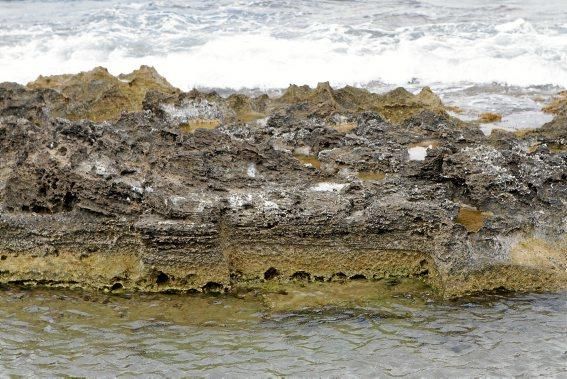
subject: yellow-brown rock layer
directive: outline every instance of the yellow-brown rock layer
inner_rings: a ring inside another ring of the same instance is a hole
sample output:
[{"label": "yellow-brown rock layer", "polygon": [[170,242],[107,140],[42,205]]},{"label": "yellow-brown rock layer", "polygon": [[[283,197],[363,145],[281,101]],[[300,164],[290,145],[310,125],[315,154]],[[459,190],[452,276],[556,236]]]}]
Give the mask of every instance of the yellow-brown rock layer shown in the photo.
[{"label": "yellow-brown rock layer", "polygon": [[65,117],[71,120],[86,119],[97,121],[116,120],[124,112],[141,111],[144,98],[148,91],[154,90],[169,94],[176,94],[180,92],[173,87],[151,67],[142,66],[134,72],[116,77],[112,75],[104,67],[98,67],[90,71],[72,75],[41,76],[26,86],[30,89],[53,89],[65,96],[67,104],[66,109],[55,116]]},{"label": "yellow-brown rock layer", "polygon": [[[307,86],[291,85],[280,98],[271,99],[266,95],[253,98],[240,94],[234,94],[225,99],[213,93],[207,94],[194,90],[185,94],[172,86],[153,67],[141,66],[138,70],[115,77],[102,67],[98,67],[90,71],[72,74],[49,76],[41,76],[26,86],[30,89],[54,89],[66,98],[61,110],[53,112],[55,116],[64,117],[72,120],[87,119],[98,122],[118,119],[123,112],[141,111],[145,95],[152,90],[170,96],[168,102],[175,102],[175,98],[200,98],[226,104],[227,108],[233,111],[238,121],[251,122],[294,104],[307,105],[296,112],[315,115],[326,118],[338,114],[352,114],[364,111],[377,112],[388,121],[398,124],[424,110],[446,115],[445,109],[439,97],[426,86],[416,96],[402,88],[383,94],[372,93],[366,90],[349,86],[339,89],[333,89],[328,83],[321,83],[314,89]],[[351,130],[356,124],[350,123],[337,124],[337,129],[343,132]]]},{"label": "yellow-brown rock layer", "polygon": [[567,91],[562,91],[556,96],[546,105],[542,109],[543,112],[549,113],[557,115],[561,113],[567,113]]},{"label": "yellow-brown rock layer", "polygon": [[274,103],[293,104],[304,103],[308,105],[307,112],[311,112],[323,117],[327,117],[336,113],[355,113],[365,111],[375,111],[388,121],[397,124],[425,110],[441,114],[447,114],[439,97],[432,92],[430,88],[425,87],[416,96],[401,87],[384,94],[378,94],[362,89],[349,86],[339,89],[333,89],[328,82],[320,83],[314,90],[307,86],[301,86],[291,85],[279,99],[275,99]]}]

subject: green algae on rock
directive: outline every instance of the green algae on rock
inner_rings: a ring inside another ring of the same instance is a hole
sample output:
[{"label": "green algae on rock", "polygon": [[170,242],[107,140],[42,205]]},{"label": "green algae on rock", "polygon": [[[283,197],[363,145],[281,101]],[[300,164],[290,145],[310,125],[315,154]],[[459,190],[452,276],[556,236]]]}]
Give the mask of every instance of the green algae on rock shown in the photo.
[{"label": "green algae on rock", "polygon": [[[217,292],[246,286],[330,283],[347,280],[377,282],[407,278],[423,282],[445,297],[502,287],[511,290],[552,290],[567,287],[567,243],[565,237],[567,124],[562,113],[539,130],[518,134],[497,131],[487,138],[476,125],[449,116],[440,100],[427,87],[415,96],[402,88],[381,95],[352,87],[334,89],[326,82],[315,87],[292,86],[280,97],[233,95],[225,98],[213,93],[178,91],[148,66],[116,78],[101,68],[76,75],[43,77],[25,87],[5,82],[0,88],[0,282],[133,290],[152,292],[190,291]],[[428,149],[422,160],[412,160],[407,153],[414,146]]]}]

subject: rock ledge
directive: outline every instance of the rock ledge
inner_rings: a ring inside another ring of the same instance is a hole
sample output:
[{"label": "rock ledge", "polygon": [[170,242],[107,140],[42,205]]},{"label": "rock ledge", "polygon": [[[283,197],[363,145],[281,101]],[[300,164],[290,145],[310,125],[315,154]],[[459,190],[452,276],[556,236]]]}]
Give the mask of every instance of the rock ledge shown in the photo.
[{"label": "rock ledge", "polygon": [[409,277],[425,281],[446,297],[498,288],[513,290],[555,290],[567,287],[567,214],[566,210],[567,132],[564,104],[554,105],[555,119],[541,129],[519,135],[498,131],[486,138],[475,123],[466,123],[448,115],[440,99],[426,87],[416,96],[401,88],[379,96],[354,87],[333,90],[326,82],[314,88],[292,86],[280,97],[233,95],[226,97],[194,90],[186,93],[174,88],[152,68],[144,66],[130,74],[114,77],[102,68],[76,75],[42,77],[25,87],[7,82],[0,87],[0,282],[150,291],[219,291],[250,282],[323,281]]}]

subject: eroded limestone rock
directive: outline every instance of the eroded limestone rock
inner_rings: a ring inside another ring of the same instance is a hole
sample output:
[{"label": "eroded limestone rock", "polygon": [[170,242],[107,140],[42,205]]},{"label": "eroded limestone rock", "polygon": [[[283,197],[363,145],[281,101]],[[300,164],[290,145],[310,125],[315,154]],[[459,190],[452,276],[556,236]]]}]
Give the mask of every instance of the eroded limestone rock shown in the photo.
[{"label": "eroded limestone rock", "polygon": [[[485,137],[476,124],[463,122],[447,115],[441,102],[428,88],[415,95],[400,89],[381,95],[350,87],[336,90],[324,83],[315,88],[291,86],[280,98],[235,96],[177,91],[151,69],[144,68],[116,79],[101,68],[75,76],[44,77],[26,87],[5,83],[0,89],[0,281],[150,291],[220,291],[248,283],[301,281],[374,280],[408,277],[421,279],[447,297],[501,287],[513,290],[549,290],[567,287],[566,188],[567,163],[565,118],[559,115],[542,129],[520,135],[501,131]],[[418,147],[426,149],[422,160],[411,159],[409,149]]]},{"label": "eroded limestone rock", "polygon": [[52,115],[66,118],[70,120],[88,119],[94,121],[117,120],[122,112],[141,111],[143,101],[147,92],[151,90],[158,91],[165,94],[173,95],[181,92],[169,84],[166,79],[160,76],[152,67],[143,66],[129,74],[113,77],[104,67],[98,67],[90,71],[72,75],[41,76],[36,80],[28,84],[27,88],[32,90],[41,89],[52,89],[63,96],[62,100],[64,104],[53,110]]}]

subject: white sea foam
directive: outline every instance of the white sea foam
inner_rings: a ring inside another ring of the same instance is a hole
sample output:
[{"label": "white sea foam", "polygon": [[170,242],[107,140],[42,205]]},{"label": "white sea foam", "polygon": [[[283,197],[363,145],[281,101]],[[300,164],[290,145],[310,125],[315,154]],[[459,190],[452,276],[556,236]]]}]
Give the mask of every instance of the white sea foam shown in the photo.
[{"label": "white sea foam", "polygon": [[507,28],[489,37],[468,41],[467,36],[427,35],[417,39],[403,39],[405,33],[400,31],[400,39],[396,44],[387,45],[377,41],[370,43],[363,41],[336,42],[329,39],[284,39],[264,34],[246,34],[217,37],[201,45],[190,47],[182,51],[172,51],[157,55],[153,52],[143,56],[133,56],[119,45],[107,50],[97,50],[101,43],[100,38],[86,33],[73,36],[58,36],[18,43],[14,46],[3,46],[0,55],[0,81],[28,82],[41,74],[71,73],[90,69],[99,65],[105,66],[114,74],[131,71],[142,64],[152,65],[175,85],[183,89],[202,86],[239,88],[246,87],[274,88],[285,87],[291,83],[313,84],[328,80],[334,85],[359,84],[377,80],[402,84],[418,77],[423,83],[446,82],[467,82],[486,83],[494,81],[523,86],[532,85],[553,84],[567,87],[567,35],[549,35]]},{"label": "white sea foam", "polygon": [[[278,3],[222,1],[218,8],[204,1],[182,2],[122,2],[113,0],[68,2],[64,0],[13,2],[0,1],[0,81],[28,82],[41,74],[74,73],[102,65],[115,74],[131,71],[143,64],[152,65],[173,84],[185,90],[195,87],[225,87],[238,89],[243,87],[282,88],[292,83],[313,85],[328,80],[334,85],[363,84],[375,81],[403,85],[417,77],[422,84],[467,82],[472,83],[502,82],[521,86],[551,84],[567,87],[567,31],[560,18],[567,15],[561,0],[548,0],[544,6],[538,3],[517,4],[502,14],[486,0],[484,11],[473,1],[463,0],[460,8],[447,1],[419,0],[420,6],[397,4],[378,8],[370,2],[323,3],[299,1],[292,7]],[[60,8],[73,4],[74,12],[61,16]]]}]

